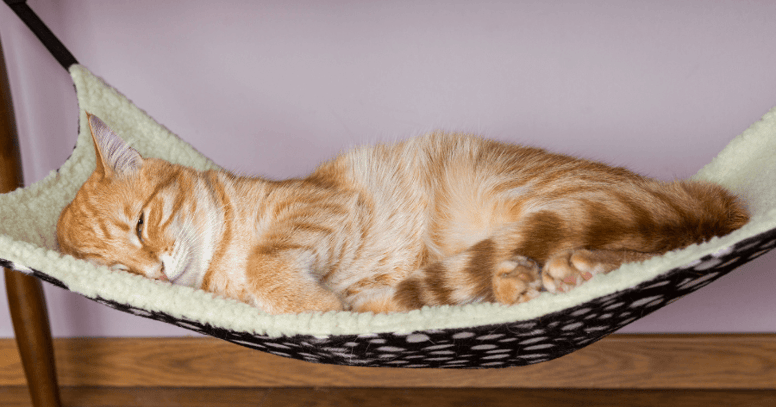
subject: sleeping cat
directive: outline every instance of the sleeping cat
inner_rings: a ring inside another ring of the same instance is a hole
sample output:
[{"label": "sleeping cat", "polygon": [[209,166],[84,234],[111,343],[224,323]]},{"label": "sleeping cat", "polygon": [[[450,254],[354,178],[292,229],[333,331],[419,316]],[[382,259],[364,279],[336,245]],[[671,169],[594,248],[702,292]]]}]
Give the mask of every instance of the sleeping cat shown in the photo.
[{"label": "sleeping cat", "polygon": [[733,232],[749,220],[742,202],[718,185],[692,181],[662,182],[594,162],[464,135],[436,133],[394,144],[358,148],[325,163],[306,178],[277,181],[237,176],[225,171],[199,171],[153,158],[143,158],[94,115],[87,115],[97,151],[97,167],[59,218],[56,235],[62,252],[106,266],[181,285],[196,287],[244,302],[272,314],[338,310],[382,312],[407,311],[427,305],[452,305],[478,302],[521,303],[538,296],[541,291],[562,292],[626,262],[637,261]]}]

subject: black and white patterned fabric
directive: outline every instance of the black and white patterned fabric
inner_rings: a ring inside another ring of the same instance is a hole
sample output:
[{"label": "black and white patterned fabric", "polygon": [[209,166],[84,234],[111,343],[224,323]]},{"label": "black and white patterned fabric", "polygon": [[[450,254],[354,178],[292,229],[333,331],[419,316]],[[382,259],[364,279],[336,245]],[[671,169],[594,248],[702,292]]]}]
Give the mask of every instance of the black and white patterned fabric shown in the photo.
[{"label": "black and white patterned fabric", "polygon": [[[653,279],[626,290],[592,300],[578,306],[530,320],[504,324],[415,332],[407,334],[384,333],[360,335],[334,335],[322,337],[303,335],[272,337],[243,332],[237,332],[191,320],[179,319],[163,313],[150,311],[99,298],[93,300],[128,313],[172,324],[250,348],[281,356],[318,363],[378,367],[431,368],[496,368],[527,365],[555,359],[591,344],[632,322],[683,296],[703,287],[734,269],[776,247],[776,228],[737,243],[730,247],[664,273]],[[66,285],[43,272],[19,266],[9,261],[0,259],[1,266],[32,275],[67,290]]]}]

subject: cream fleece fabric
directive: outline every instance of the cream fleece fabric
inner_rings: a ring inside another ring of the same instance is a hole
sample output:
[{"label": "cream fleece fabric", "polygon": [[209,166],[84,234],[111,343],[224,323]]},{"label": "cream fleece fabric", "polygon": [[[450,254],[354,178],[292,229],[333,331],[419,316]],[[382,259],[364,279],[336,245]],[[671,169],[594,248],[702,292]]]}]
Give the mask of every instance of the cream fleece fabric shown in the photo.
[{"label": "cream fleece fabric", "polygon": [[59,214],[94,169],[94,152],[86,120],[86,110],[97,115],[144,156],[159,158],[200,169],[217,168],[213,163],[148,116],[119,93],[80,65],[74,65],[70,70],[77,92],[80,109],[80,132],[74,152],[62,167],[38,183],[0,196],[0,257],[13,262],[18,270],[36,269],[61,281],[71,290],[91,298],[99,297],[232,330],[273,336],[302,334],[315,335],[403,332],[476,326],[527,320],[582,304],[587,301],[635,286],[673,268],[691,263],[708,254],[723,251],[736,242],[776,227],[776,109],[772,110],[738,137],[693,178],[719,182],[745,199],[753,215],[751,222],[731,235],[655,258],[641,264],[629,264],[607,275],[601,275],[568,293],[556,295],[547,293],[528,303],[512,306],[489,304],[435,307],[405,313],[379,315],[338,312],[270,316],[250,306],[201,291],[151,280],[124,272],[115,272],[56,252],[55,225]]}]

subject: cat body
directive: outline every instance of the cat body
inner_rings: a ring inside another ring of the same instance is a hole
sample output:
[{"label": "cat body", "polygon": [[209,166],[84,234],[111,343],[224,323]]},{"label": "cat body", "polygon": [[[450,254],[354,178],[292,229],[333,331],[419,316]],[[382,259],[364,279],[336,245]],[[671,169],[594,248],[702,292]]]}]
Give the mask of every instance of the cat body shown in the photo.
[{"label": "cat body", "polygon": [[542,290],[563,292],[599,273],[608,272],[629,261],[638,261],[731,232],[748,221],[747,211],[736,197],[715,184],[685,181],[666,183],[594,162],[469,136],[437,133],[389,145],[356,148],[322,165],[306,178],[277,181],[237,176],[224,171],[199,171],[151,158],[142,158],[94,115],[88,118],[97,149],[97,168],[62,213],[56,231],[62,252],[117,269],[199,288],[248,303],[270,313],[341,310],[382,312],[405,311],[428,305],[454,305],[485,301],[511,304],[531,300]]}]

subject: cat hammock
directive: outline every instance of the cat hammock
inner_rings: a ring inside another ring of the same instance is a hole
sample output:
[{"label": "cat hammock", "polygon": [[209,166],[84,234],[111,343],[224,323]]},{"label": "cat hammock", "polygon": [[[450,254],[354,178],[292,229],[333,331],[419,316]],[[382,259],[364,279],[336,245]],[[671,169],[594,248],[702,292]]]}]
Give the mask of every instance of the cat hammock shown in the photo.
[{"label": "cat hammock", "polygon": [[56,252],[55,225],[59,214],[93,170],[95,157],[85,111],[97,115],[144,156],[160,158],[199,169],[217,168],[215,164],[156,122],[117,91],[77,63],[66,51],[57,58],[71,73],[80,109],[80,131],[74,152],[63,165],[40,182],[0,196],[0,266],[25,273],[124,312],[165,322],[268,353],[314,362],[347,365],[399,367],[468,368],[504,367],[532,364],[557,358],[597,341],[620,328],[704,286],[776,246],[776,131],[776,108],[735,139],[693,179],[714,181],[728,188],[746,201],[752,216],[749,223],[732,234],[657,257],[640,264],[628,264],[607,275],[601,275],[565,294],[544,293],[530,302],[513,306],[490,304],[432,307],[405,313],[385,314],[338,312],[270,316],[248,305],[188,287],[177,286],[91,264]]}]

